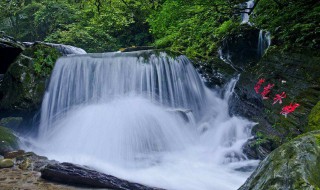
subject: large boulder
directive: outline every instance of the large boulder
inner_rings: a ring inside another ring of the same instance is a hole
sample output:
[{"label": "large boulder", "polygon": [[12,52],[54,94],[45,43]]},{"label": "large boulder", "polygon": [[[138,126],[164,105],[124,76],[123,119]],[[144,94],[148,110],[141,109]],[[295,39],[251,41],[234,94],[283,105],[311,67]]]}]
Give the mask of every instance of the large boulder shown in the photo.
[{"label": "large boulder", "polygon": [[308,190],[315,190],[320,189],[320,131],[315,131],[303,135],[289,142],[284,144],[270,154],[262,161],[254,172],[239,190],[277,190],[281,189]]},{"label": "large boulder", "polygon": [[259,60],[261,55],[258,53],[259,47],[258,49],[259,32],[260,30],[252,26],[247,24],[243,24],[238,27],[223,40],[220,47],[219,52],[220,58],[227,62],[229,64],[235,69],[239,71],[242,71],[255,65]]}]

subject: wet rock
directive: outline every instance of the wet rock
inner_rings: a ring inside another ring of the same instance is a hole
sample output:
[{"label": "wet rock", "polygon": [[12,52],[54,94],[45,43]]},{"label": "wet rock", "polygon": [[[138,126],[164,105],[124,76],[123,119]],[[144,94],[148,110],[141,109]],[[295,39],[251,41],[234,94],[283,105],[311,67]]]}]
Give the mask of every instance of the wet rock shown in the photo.
[{"label": "wet rock", "polygon": [[135,183],[130,182],[110,175],[105,174],[86,168],[76,165],[69,163],[62,163],[58,164],[48,164],[45,168],[41,170],[41,177],[44,179],[61,183],[85,187],[98,188],[107,188],[118,189],[129,190],[127,189],[134,190],[155,190],[158,188],[154,188]]},{"label": "wet rock", "polygon": [[19,54],[25,49],[24,45],[19,42],[16,41],[12,38],[2,33],[0,33],[0,58],[1,62],[0,67],[0,74],[4,74]]},{"label": "wet rock", "polygon": [[49,160],[47,157],[41,156],[38,155],[32,152],[25,152],[25,153],[16,157],[15,157],[17,165],[18,165],[20,169],[28,170],[33,171],[39,171],[49,164],[55,164],[59,162],[53,160]]},{"label": "wet rock", "polygon": [[26,153],[25,152],[24,150],[16,150],[18,151],[13,151],[5,153],[4,156],[6,158],[10,158],[11,159],[22,156]]},{"label": "wet rock", "polygon": [[247,24],[243,24],[238,27],[235,31],[228,35],[222,43],[219,51],[220,57],[227,62],[234,68],[239,71],[243,71],[250,67],[255,65],[259,61],[260,57],[258,53],[258,46],[259,30],[256,28]]},{"label": "wet rock", "polygon": [[22,170],[27,170],[31,165],[31,160],[28,158],[24,159],[19,165],[19,168]]},{"label": "wet rock", "polygon": [[320,174],[319,170],[320,166],[320,131],[315,131],[303,135],[294,139],[291,141],[282,145],[265,158],[259,165],[255,171],[239,190],[273,190],[284,189],[307,190],[312,190],[320,188]]},{"label": "wet rock", "polygon": [[133,46],[135,47],[122,48],[118,51],[125,52],[140,51],[143,50],[149,50],[156,49],[152,46]]},{"label": "wet rock", "polygon": [[247,141],[243,147],[243,153],[250,159],[259,159],[261,160],[265,158],[271,151],[275,149],[277,145],[274,145],[272,141],[273,140],[265,139],[258,139],[256,136],[254,139],[250,139],[248,142]]},{"label": "wet rock", "polygon": [[11,159],[3,159],[1,160],[0,161],[0,168],[9,168],[14,166],[14,161]]},{"label": "wet rock", "polygon": [[2,118],[0,121],[0,126],[3,126],[11,129],[15,129],[19,128],[19,127],[22,122],[23,118],[21,117],[5,117],[7,118]]},{"label": "wet rock", "polygon": [[60,44],[50,43],[38,41],[36,42],[23,42],[27,47],[31,47],[39,45],[44,45],[55,48],[56,49],[63,55],[80,54],[86,54],[86,51],[80,48],[69,45]]},{"label": "wet rock", "polygon": [[[253,146],[257,155],[259,151],[271,151],[275,148],[304,132],[308,132],[308,116],[313,108],[319,100],[320,92],[320,76],[316,71],[320,70],[319,64],[320,58],[315,52],[306,52],[302,54],[301,52],[284,52],[275,47],[271,47],[259,62],[254,66],[248,69],[242,73],[238,82],[235,88],[235,93],[230,100],[230,114],[245,117],[258,123],[252,130],[252,134],[256,137],[255,140],[259,140],[258,135],[263,136],[263,139],[267,139],[270,145],[261,147]],[[261,92],[264,86],[270,83],[275,85],[269,95],[271,98],[263,100],[261,96],[254,91],[254,86],[261,77],[267,79],[260,90]],[[294,113],[289,114],[287,118],[280,114],[281,110],[284,105],[288,105],[293,102],[301,104]],[[287,95],[282,104],[272,104],[274,96],[285,91]],[[256,157],[264,157],[256,155]]]}]

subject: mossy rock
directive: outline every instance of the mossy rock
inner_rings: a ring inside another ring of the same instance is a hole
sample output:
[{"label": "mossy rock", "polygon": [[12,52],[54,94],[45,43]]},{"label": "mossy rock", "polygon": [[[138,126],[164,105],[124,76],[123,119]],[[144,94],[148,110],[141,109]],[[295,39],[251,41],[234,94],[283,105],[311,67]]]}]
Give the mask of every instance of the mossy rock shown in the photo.
[{"label": "mossy rock", "polygon": [[55,62],[57,58],[62,55],[53,47],[47,45],[41,44],[36,44],[24,50],[10,66],[4,77],[0,83],[0,109],[1,111],[0,118],[14,115],[19,116],[25,116],[29,114],[37,111],[40,107],[45,90],[46,83],[49,78]]},{"label": "mossy rock", "polygon": [[0,126],[0,155],[2,155],[7,152],[14,150],[18,148],[18,142],[19,140],[13,133],[10,129]]},{"label": "mossy rock", "polygon": [[0,168],[9,168],[14,166],[14,161],[11,159],[3,159],[1,160],[0,161]]},{"label": "mossy rock", "polygon": [[5,117],[7,118],[2,118],[0,121],[0,126],[3,126],[11,129],[15,129],[19,128],[20,124],[22,123],[23,119],[22,117]]},{"label": "mossy rock", "polygon": [[313,108],[310,113],[308,119],[309,119],[308,122],[308,130],[312,131],[315,130],[320,130],[320,100]]},{"label": "mossy rock", "polygon": [[312,190],[320,188],[320,131],[314,131],[298,137],[289,142],[284,144],[275,150],[267,157],[262,161],[254,172],[239,190],[276,190],[283,189],[306,190]]}]

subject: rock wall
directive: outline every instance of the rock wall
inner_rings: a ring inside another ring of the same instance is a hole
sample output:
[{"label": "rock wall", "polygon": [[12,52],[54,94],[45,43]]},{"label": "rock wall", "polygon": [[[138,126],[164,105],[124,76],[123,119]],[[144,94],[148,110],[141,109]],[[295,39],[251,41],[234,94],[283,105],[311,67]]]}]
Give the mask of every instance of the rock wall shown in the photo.
[{"label": "rock wall", "polygon": [[[302,133],[309,131],[307,126],[309,113],[315,104],[319,101],[320,93],[320,76],[317,71],[320,71],[320,56],[311,52],[302,54],[301,52],[280,52],[276,47],[268,50],[267,54],[253,67],[242,73],[235,90],[236,94],[233,98],[231,106],[231,113],[240,115],[259,123],[253,128],[253,133],[257,140],[249,146],[258,148],[259,144],[263,144],[267,141],[269,145],[271,144],[269,152],[281,144],[293,138]],[[269,95],[269,99],[263,100],[261,96],[254,91],[254,86],[260,78],[266,79],[264,86],[270,83],[275,85],[272,89]],[[297,103],[301,105],[295,111],[286,117],[280,114],[281,110],[284,105],[288,105],[291,103]],[[286,93],[287,97],[283,99],[283,104],[273,104],[273,98],[282,92]]]}]

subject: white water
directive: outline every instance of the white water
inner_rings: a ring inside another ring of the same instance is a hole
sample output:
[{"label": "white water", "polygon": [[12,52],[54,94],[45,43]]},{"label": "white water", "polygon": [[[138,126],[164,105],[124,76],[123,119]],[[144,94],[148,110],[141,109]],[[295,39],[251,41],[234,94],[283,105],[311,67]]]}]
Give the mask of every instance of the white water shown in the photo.
[{"label": "white water", "polygon": [[244,10],[246,13],[242,13],[241,16],[241,22],[242,24],[246,23],[250,24],[249,20],[250,16],[248,13],[249,12],[251,11],[251,7],[252,9],[254,5],[254,0],[250,0],[246,2],[246,9]]},{"label": "white water", "polygon": [[92,54],[67,57],[59,59],[53,72],[48,90],[43,101],[39,137],[33,140],[33,146],[28,148],[38,153],[60,161],[66,161],[86,165],[109,174],[132,181],[156,187],[181,190],[235,190],[243,184],[251,172],[241,172],[237,170],[250,166],[256,166],[257,161],[248,160],[242,152],[241,147],[250,136],[252,123],[244,119],[228,116],[228,101],[237,80],[233,80],[225,88],[223,99],[219,93],[206,88],[187,58],[183,56],[173,59],[162,53],[157,56],[148,51],[137,53],[124,53]]},{"label": "white water", "polygon": [[263,53],[264,55],[266,49],[271,45],[271,36],[270,32],[266,31],[260,30],[259,34],[258,45],[258,54],[259,56],[263,56]]}]

